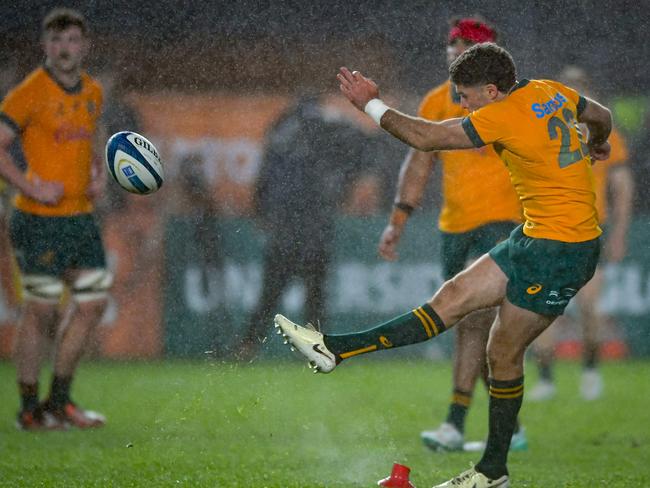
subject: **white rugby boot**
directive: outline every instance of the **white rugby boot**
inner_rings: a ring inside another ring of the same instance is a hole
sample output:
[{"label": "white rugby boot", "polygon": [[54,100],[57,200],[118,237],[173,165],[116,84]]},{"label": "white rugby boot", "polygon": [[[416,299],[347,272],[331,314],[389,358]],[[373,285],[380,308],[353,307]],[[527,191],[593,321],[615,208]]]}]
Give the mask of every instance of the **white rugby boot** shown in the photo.
[{"label": "white rugby boot", "polygon": [[547,401],[555,397],[556,393],[556,388],[555,384],[551,381],[546,379],[540,379],[526,396],[526,400],[534,402],[540,402]]},{"label": "white rugby boot", "polygon": [[287,343],[304,355],[308,359],[310,368],[314,368],[314,373],[318,372],[325,373],[331,372],[337,365],[335,356],[332,352],[328,350],[324,343],[323,334],[316,330],[309,324],[305,327],[295,324],[282,315],[278,314],[274,320],[277,333],[282,335]]},{"label": "white rugby boot", "polygon": [[456,477],[444,483],[434,486],[433,488],[504,488],[510,488],[509,479],[507,475],[505,475],[495,480],[491,480],[481,473],[477,472],[473,466],[472,468],[462,473]]},{"label": "white rugby boot", "polygon": [[435,430],[421,432],[420,436],[423,443],[429,448],[435,451],[459,451],[463,450],[464,442],[464,436],[452,423],[444,422]]},{"label": "white rugby boot", "polygon": [[580,392],[583,399],[589,401],[593,401],[598,399],[603,395],[604,385],[602,377],[599,371],[593,368],[587,368],[582,374],[580,389]]}]

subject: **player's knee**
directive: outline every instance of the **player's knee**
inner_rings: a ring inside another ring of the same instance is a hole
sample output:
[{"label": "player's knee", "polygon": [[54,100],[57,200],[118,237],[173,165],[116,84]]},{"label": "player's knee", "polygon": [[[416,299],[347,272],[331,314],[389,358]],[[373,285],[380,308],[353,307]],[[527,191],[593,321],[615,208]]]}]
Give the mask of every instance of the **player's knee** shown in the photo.
[{"label": "player's knee", "polygon": [[103,269],[96,269],[80,274],[73,282],[71,286],[71,296],[74,301],[78,303],[98,302],[105,300],[108,296],[108,292],[113,282],[113,275],[110,271]]},{"label": "player's knee", "polygon": [[56,304],[60,301],[64,291],[64,283],[58,278],[54,276],[42,275],[22,275],[22,293],[24,301],[33,301],[48,304]]},{"label": "player's knee", "polygon": [[489,342],[487,348],[487,360],[491,374],[500,377],[506,376],[523,367],[523,350],[508,342],[496,340],[493,336]]},{"label": "player's knee", "polygon": [[455,321],[461,319],[466,308],[466,303],[470,296],[465,287],[462,280],[457,276],[445,282],[434,297],[434,301],[439,303],[447,311],[447,315],[454,316]]}]

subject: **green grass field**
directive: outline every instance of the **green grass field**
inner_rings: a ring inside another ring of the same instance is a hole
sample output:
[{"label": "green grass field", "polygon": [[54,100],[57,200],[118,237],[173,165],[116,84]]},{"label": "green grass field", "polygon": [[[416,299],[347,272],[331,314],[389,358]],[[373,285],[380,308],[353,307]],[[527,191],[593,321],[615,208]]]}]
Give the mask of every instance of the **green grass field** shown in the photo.
[{"label": "green grass field", "polygon": [[[0,486],[123,487],[183,486],[188,487],[370,487],[389,473],[394,460],[412,467],[412,480],[418,488],[429,487],[460,472],[479,457],[475,454],[435,454],[420,445],[419,430],[436,426],[445,414],[450,387],[450,366],[446,363],[396,361],[387,355],[379,358],[363,358],[345,365],[330,375],[312,375],[303,364],[293,361],[241,365],[193,362],[120,363],[100,362],[82,364],[75,388],[77,401],[90,408],[97,408],[107,415],[110,423],[101,430],[40,433],[18,432],[13,424],[18,402],[13,367],[7,362],[0,363]],[[559,396],[546,404],[523,403],[522,416],[529,438],[530,450],[509,456],[513,487],[650,487],[650,454],[649,361],[605,365],[606,398],[589,404],[573,395],[580,375],[576,364],[558,365]],[[482,439],[486,433],[486,395],[481,389],[468,419],[468,439]],[[531,385],[536,374],[530,364],[527,386]]]}]

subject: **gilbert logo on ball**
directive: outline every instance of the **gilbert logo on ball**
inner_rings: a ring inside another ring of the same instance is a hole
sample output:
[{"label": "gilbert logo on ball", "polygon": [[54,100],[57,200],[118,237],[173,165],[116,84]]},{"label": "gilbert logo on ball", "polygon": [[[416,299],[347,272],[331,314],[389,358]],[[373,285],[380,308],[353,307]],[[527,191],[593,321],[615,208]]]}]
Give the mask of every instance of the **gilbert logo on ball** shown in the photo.
[{"label": "gilbert logo on ball", "polygon": [[105,159],[108,171],[116,182],[127,191],[137,194],[147,194],[155,192],[162,186],[164,178],[163,167],[158,151],[153,144],[142,135],[129,131],[122,131],[111,136],[106,143],[105,154]]}]

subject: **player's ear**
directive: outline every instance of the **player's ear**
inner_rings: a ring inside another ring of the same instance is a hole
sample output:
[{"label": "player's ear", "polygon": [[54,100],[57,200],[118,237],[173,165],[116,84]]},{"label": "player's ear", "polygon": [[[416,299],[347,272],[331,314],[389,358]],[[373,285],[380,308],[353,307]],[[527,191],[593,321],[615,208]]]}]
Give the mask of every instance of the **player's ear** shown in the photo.
[{"label": "player's ear", "polygon": [[484,88],[485,92],[488,96],[490,100],[494,100],[498,97],[499,91],[496,85],[494,84],[486,84]]}]

